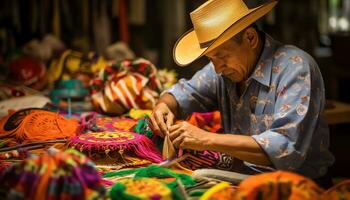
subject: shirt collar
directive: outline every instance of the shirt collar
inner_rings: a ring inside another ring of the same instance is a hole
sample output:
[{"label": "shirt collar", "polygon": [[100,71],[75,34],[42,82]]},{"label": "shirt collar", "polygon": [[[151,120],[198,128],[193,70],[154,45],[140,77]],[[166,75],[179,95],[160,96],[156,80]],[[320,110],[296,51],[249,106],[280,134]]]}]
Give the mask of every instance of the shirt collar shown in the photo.
[{"label": "shirt collar", "polygon": [[272,56],[277,46],[278,42],[273,39],[272,37],[265,33],[261,33],[266,35],[265,36],[265,41],[262,53],[256,66],[254,71],[248,79],[248,82],[250,79],[254,79],[258,82],[268,87],[270,86],[270,82],[272,69],[272,61],[273,56]]}]

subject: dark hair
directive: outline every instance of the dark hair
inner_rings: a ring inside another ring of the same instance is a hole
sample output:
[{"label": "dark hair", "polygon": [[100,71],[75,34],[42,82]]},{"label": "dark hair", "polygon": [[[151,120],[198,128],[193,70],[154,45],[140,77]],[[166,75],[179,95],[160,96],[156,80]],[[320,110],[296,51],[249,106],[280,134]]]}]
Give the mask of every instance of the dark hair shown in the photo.
[{"label": "dark hair", "polygon": [[250,25],[249,26],[238,33],[229,40],[231,40],[237,42],[239,44],[241,44],[242,43],[244,31],[249,28],[254,28],[259,34],[259,29],[256,23],[254,23]]}]

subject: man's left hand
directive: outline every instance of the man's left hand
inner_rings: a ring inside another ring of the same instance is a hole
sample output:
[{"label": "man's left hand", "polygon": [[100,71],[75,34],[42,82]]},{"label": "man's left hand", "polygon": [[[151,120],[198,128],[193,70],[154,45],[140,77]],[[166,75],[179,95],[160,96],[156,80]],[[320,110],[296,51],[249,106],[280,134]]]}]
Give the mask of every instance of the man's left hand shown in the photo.
[{"label": "man's left hand", "polygon": [[199,150],[200,151],[208,150],[209,140],[209,138],[214,136],[214,134],[210,133],[195,126],[185,121],[178,123],[170,127],[169,132],[170,132],[169,137],[175,147],[185,149]]}]

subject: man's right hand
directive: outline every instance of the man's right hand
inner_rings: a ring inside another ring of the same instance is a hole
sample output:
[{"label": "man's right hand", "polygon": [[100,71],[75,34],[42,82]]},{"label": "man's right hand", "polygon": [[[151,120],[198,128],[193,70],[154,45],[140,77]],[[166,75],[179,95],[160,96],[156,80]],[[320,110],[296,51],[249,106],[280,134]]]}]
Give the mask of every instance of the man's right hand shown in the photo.
[{"label": "man's right hand", "polygon": [[175,116],[167,105],[163,102],[161,102],[154,107],[152,114],[150,117],[152,124],[153,131],[159,136],[164,138],[165,134],[168,134],[169,132],[168,127],[172,126],[174,122]]}]

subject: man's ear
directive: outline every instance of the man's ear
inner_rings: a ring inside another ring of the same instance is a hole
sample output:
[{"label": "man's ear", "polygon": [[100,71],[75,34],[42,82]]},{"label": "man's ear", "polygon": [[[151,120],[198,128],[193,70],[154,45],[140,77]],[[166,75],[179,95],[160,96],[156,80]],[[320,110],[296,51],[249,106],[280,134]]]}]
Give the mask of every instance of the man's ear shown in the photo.
[{"label": "man's ear", "polygon": [[245,37],[242,39],[247,40],[245,41],[249,43],[248,44],[252,49],[256,49],[258,47],[259,37],[258,33],[255,28],[250,27],[246,29],[243,37]]}]

